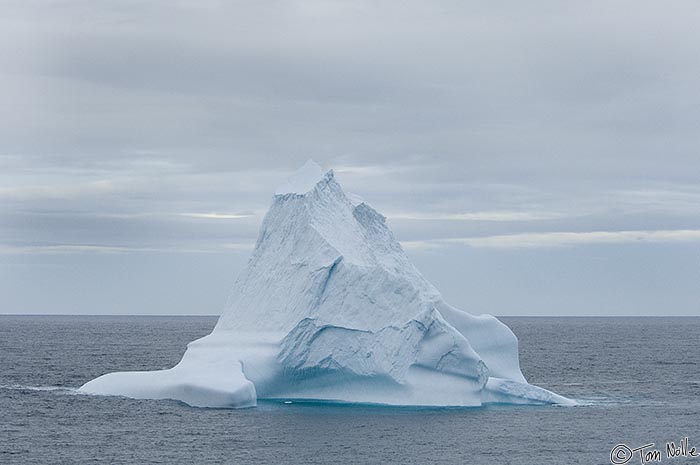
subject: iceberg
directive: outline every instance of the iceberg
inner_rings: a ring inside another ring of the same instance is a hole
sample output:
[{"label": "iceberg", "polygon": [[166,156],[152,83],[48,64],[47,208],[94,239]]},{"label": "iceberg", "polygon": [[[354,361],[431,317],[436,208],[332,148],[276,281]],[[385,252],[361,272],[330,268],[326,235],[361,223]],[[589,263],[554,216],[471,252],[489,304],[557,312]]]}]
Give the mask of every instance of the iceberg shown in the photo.
[{"label": "iceberg", "polygon": [[345,194],[331,170],[325,173],[315,162],[309,161],[276,190],[271,207],[263,220],[252,256],[234,284],[230,301],[211,334],[190,343],[181,361],[170,370],[109,373],[82,385],[80,392],[102,395],[117,395],[140,399],[175,399],[197,407],[234,408],[255,406],[258,399],[304,400],[420,406],[478,406],[490,403],[525,404],[574,404],[572,400],[527,383],[519,367],[518,340],[508,327],[491,315],[474,316],[449,305],[411,263],[381,215],[359,197]]}]

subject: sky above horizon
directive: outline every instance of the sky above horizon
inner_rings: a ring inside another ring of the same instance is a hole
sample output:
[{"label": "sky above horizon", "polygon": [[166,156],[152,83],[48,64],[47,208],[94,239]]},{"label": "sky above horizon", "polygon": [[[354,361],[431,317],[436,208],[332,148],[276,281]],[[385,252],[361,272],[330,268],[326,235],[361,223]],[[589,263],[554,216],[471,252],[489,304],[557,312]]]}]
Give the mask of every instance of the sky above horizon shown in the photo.
[{"label": "sky above horizon", "polygon": [[7,1],[0,5],[0,313],[161,314],[220,314],[234,279],[245,264],[276,186],[310,157],[334,172],[345,190],[359,195],[384,215],[414,263],[453,305],[471,312],[504,315],[700,315],[700,28],[700,2],[535,2],[217,1]]}]

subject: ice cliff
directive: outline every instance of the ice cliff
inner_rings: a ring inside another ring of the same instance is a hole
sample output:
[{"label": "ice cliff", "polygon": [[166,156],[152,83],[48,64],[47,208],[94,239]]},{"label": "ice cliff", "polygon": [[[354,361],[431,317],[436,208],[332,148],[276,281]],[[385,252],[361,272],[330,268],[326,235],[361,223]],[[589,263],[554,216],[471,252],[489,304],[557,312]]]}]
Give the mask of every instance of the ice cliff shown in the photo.
[{"label": "ice cliff", "polygon": [[256,405],[257,399],[299,399],[406,405],[476,406],[488,403],[542,404],[549,403],[569,404],[573,401],[527,383],[519,367],[517,338],[504,323],[489,315],[474,316],[448,305],[437,290],[413,266],[385,222],[385,218],[366,203],[346,195],[330,170],[326,174],[311,160],[277,190],[271,208],[264,218],[252,256],[234,286],[230,303],[211,334],[189,344],[181,362],[167,371],[109,373],[85,384],[80,390],[87,393],[154,399],[176,399],[197,407],[246,407]]}]

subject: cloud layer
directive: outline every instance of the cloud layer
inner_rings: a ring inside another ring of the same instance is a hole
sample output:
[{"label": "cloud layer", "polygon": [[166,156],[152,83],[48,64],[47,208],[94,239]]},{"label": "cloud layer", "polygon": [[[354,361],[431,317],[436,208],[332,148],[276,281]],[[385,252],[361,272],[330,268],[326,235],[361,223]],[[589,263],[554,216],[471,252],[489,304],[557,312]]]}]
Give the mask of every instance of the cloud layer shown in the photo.
[{"label": "cloud layer", "polygon": [[[445,250],[469,262],[476,249],[516,260],[525,248],[557,255],[560,264],[583,249],[597,255],[610,246],[635,251],[634,257],[656,257],[657,251],[684,248],[687,257],[699,257],[697,233],[700,229],[700,62],[697,58],[699,4],[691,0],[667,4],[628,1],[479,3],[475,2],[276,1],[186,1],[122,2],[10,0],[0,7],[0,264],[9,311],[41,311],[42,302],[32,302],[39,281],[59,284],[44,264],[67,270],[91,266],[95,277],[129,255],[135,269],[147,270],[146,261],[169,261],[154,276],[182,274],[185,297],[164,303],[162,288],[142,292],[145,313],[155,307],[190,313],[182,305],[197,306],[197,293],[216,294],[206,281],[197,281],[194,270],[225,269],[217,253],[230,258],[233,277],[254,238],[275,186],[310,156],[335,172],[343,185],[386,214],[393,229],[429,276],[463,272],[458,263],[445,264]],[[698,312],[691,289],[658,284],[686,312]],[[648,287],[655,284],[630,274],[633,258],[615,279]],[[77,307],[59,299],[54,302],[65,311],[91,311],[97,303],[89,300]],[[448,280],[441,288],[448,294],[465,286]],[[671,274],[689,271],[678,263],[664,263]],[[470,296],[456,293],[458,303],[468,308]],[[589,289],[570,285],[585,300]],[[639,299],[624,306],[637,309]]]}]

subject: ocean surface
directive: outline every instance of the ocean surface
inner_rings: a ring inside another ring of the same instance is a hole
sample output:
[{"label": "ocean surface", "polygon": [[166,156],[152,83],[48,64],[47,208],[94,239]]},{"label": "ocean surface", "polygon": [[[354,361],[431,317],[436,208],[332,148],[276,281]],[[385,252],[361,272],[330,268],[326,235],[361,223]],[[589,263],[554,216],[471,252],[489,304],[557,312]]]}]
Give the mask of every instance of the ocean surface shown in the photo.
[{"label": "ocean surface", "polygon": [[[519,337],[522,372],[530,382],[583,402],[578,407],[536,406],[497,406],[453,409],[352,406],[297,403],[261,402],[257,408],[237,410],[192,408],[174,401],[148,401],[76,394],[74,389],[99,375],[112,371],[168,369],[180,360],[187,343],[210,332],[217,319],[213,317],[164,317],[20,316],[0,315],[0,464],[87,463],[126,464],[409,464],[610,464],[611,449],[621,442],[632,448],[654,443],[661,455],[663,464],[700,463],[700,458],[666,458],[666,442],[687,439],[700,450],[700,318],[501,318]],[[642,463],[636,451],[628,463]]]}]

